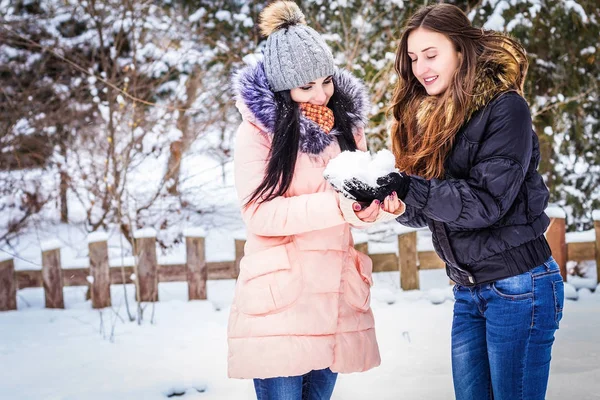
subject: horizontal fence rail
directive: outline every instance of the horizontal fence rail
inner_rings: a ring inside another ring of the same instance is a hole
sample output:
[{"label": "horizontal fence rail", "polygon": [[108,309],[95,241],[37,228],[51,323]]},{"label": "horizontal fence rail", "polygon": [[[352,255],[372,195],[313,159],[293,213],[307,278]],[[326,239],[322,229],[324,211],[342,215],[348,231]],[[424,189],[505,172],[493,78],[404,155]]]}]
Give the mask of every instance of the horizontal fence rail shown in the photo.
[{"label": "horizontal fence rail", "polygon": [[[45,308],[64,308],[63,286],[88,286],[93,309],[111,306],[110,285],[132,283],[136,285],[137,300],[147,302],[158,301],[158,282],[188,282],[188,300],[202,300],[207,298],[206,280],[237,279],[240,261],[244,253],[245,240],[235,239],[235,259],[230,261],[206,262],[205,235],[192,232],[184,233],[186,246],[186,264],[158,264],[156,252],[156,232],[148,229],[134,236],[135,265],[109,267],[107,237],[92,234],[88,240],[90,266],[86,268],[61,268],[60,247],[58,244],[42,246],[42,270],[15,270],[12,258],[0,262],[0,311],[17,309],[16,298],[18,289],[44,287]],[[354,246],[373,260],[373,272],[400,271],[400,287],[404,290],[419,289],[419,270],[442,269],[446,266],[434,251],[417,251],[417,231],[397,235],[398,253],[368,254],[368,243],[359,243]],[[600,278],[600,221],[595,221],[595,241],[566,243],[564,218],[553,218],[546,235],[554,256],[561,268],[561,275],[566,279],[566,260],[576,261],[595,260]]]}]

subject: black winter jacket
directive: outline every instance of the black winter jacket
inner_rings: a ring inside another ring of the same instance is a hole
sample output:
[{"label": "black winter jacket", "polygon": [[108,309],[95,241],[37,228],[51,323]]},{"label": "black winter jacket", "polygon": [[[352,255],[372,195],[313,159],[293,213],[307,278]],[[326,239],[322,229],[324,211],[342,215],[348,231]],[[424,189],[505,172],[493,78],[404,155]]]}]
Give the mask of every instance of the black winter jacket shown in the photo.
[{"label": "black winter jacket", "polygon": [[445,262],[448,276],[458,284],[469,286],[494,281],[523,273],[547,261],[552,253],[543,234],[550,223],[545,211],[550,193],[537,170],[540,159],[538,139],[533,129],[529,107],[524,99],[513,90],[498,95],[484,108],[474,113],[467,123],[459,130],[452,149],[445,162],[446,179],[425,179],[412,175],[406,199],[406,212],[396,220],[406,226],[419,227],[428,226],[431,231],[436,252]]}]

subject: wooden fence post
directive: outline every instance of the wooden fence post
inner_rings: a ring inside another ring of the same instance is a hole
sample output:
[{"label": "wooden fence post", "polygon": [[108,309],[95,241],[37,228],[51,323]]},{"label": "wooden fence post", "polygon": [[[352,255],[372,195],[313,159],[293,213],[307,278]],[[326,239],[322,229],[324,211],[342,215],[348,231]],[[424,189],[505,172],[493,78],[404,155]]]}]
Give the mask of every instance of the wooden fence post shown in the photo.
[{"label": "wooden fence post", "polygon": [[92,277],[91,288],[91,293],[92,307],[95,309],[111,307],[110,280],[108,249],[107,243],[108,237],[105,232],[94,232],[88,236],[88,243],[90,266],[90,276]]},{"label": "wooden fence post", "polygon": [[595,232],[595,254],[597,273],[597,282],[600,283],[600,210],[593,210],[593,216]]},{"label": "wooden fence post", "polygon": [[546,238],[550,246],[553,256],[560,268],[560,272],[565,282],[567,273],[566,269],[567,257],[566,234],[566,215],[563,210],[557,207],[550,207],[546,209],[546,214],[551,218],[549,227],[546,232]]},{"label": "wooden fence post", "polygon": [[418,290],[420,286],[419,283],[419,272],[417,266],[417,231],[405,233],[398,236],[399,263],[400,277],[400,285],[403,290]]},{"label": "wooden fence post", "polygon": [[54,240],[41,243],[42,257],[42,277],[45,296],[45,308],[57,308],[64,309],[63,280],[60,253],[61,242]]},{"label": "wooden fence post", "polygon": [[186,241],[186,270],[188,286],[188,300],[207,300],[207,288],[208,270],[206,261],[205,240],[206,233],[200,229],[185,229],[184,234]]},{"label": "wooden fence post", "polygon": [[17,284],[16,277],[14,271],[14,264],[12,259],[8,259],[0,262],[0,311],[16,310],[17,308],[16,298]]},{"label": "wooden fence post", "polygon": [[138,287],[137,292],[139,296],[137,301],[146,302],[151,302],[158,301],[158,266],[156,252],[156,231],[151,228],[147,228],[134,232],[135,254],[137,260],[135,264],[137,267],[135,271],[136,280]]},{"label": "wooden fence post", "polygon": [[236,279],[239,275],[240,269],[240,262],[242,258],[244,255],[244,249],[246,241],[246,240],[242,238],[235,238],[235,254],[234,269],[233,274]]}]

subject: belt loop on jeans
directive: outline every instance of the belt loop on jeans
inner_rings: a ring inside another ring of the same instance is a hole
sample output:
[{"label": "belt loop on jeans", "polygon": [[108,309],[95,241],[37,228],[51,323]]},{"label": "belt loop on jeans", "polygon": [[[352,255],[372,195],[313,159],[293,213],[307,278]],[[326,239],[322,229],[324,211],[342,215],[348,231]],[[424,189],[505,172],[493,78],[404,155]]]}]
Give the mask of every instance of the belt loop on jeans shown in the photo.
[{"label": "belt loop on jeans", "polygon": [[552,270],[551,264],[553,260],[553,258],[551,257],[543,263],[543,264],[548,272],[549,271]]}]

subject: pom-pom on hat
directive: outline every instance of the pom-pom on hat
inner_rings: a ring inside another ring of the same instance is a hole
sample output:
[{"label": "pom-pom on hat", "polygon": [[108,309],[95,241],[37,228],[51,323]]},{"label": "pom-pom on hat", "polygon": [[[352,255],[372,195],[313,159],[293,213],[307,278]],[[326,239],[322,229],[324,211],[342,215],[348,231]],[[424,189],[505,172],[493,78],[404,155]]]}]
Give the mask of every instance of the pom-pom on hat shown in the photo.
[{"label": "pom-pom on hat", "polygon": [[270,87],[274,92],[291,89],[302,86],[319,78],[334,74],[334,63],[331,51],[319,33],[307,26],[304,15],[295,2],[289,1],[276,1],[268,6],[261,12],[259,26],[261,33],[267,37],[266,46],[264,52],[264,64],[266,76]]}]

